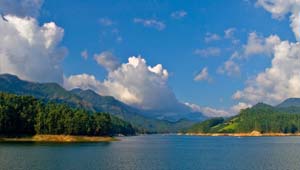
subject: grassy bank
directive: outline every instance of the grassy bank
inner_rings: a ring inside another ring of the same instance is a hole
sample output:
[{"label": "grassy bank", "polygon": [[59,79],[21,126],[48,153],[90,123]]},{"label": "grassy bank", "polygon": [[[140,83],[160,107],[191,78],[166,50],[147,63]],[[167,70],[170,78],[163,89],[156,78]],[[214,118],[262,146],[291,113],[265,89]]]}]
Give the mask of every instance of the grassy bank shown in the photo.
[{"label": "grassy bank", "polygon": [[44,142],[63,143],[71,143],[90,142],[106,142],[117,141],[117,139],[112,137],[108,137],[90,136],[80,136],[62,135],[34,135],[36,136],[18,137],[0,137],[0,142]]}]

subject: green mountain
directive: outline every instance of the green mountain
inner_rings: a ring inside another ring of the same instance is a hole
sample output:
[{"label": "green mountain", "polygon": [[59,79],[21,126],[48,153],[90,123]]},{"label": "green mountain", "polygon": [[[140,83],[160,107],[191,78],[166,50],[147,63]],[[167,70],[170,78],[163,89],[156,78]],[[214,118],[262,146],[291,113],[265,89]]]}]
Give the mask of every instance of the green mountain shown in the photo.
[{"label": "green mountain", "polygon": [[241,110],[240,114],[227,119],[221,118],[214,118],[194,125],[186,131],[188,132],[193,133],[248,133],[254,131],[258,131],[262,133],[295,133],[300,131],[300,112],[292,109],[295,106],[290,106],[283,109],[262,103],[259,103],[251,108]]},{"label": "green mountain", "polygon": [[141,111],[137,109],[131,107],[119,101],[112,97],[108,96],[102,96],[98,94],[91,90],[85,90],[77,89],[69,91],[66,90],[59,85],[55,83],[37,83],[21,80],[16,76],[8,74],[0,75],[0,91],[20,95],[30,95],[38,98],[44,100],[49,100],[54,101],[58,103],[64,103],[72,107],[85,109],[87,110],[99,112],[106,112],[114,115],[130,123],[141,131],[150,133],[163,132],[176,132],[182,129],[186,129],[191,126],[194,122],[183,120],[176,122],[172,122],[161,120],[159,120],[142,115]]},{"label": "green mountain", "polygon": [[184,120],[180,120],[176,122],[171,122],[164,120],[158,120],[147,116],[141,115],[140,110],[136,109],[125,104],[121,102],[110,96],[103,96],[99,95],[91,90],[87,90],[75,89],[70,91],[70,92],[79,96],[85,101],[86,101],[92,105],[94,110],[101,112],[107,112],[116,115],[121,118],[133,124],[139,128],[150,133],[158,131],[159,132],[176,132],[180,130],[185,129],[193,125],[195,123],[190,121]]},{"label": "green mountain", "polygon": [[127,135],[131,135],[135,134],[135,130],[132,125],[112,115],[105,113],[99,113],[91,112],[81,109],[75,109],[70,107],[65,104],[59,104],[51,102],[45,102],[37,99],[31,96],[19,96],[0,92],[0,135],[10,136],[19,135],[51,134],[78,135],[101,136],[112,136],[120,134]]},{"label": "green mountain", "polygon": [[47,100],[54,100],[52,101],[67,103],[68,105],[90,109],[92,109],[92,106],[88,103],[82,100],[80,97],[73,94],[63,88],[59,85],[55,83],[37,83],[21,80],[16,76],[8,74],[3,74],[1,75],[0,76],[0,91],[19,95],[30,95],[39,98]]}]

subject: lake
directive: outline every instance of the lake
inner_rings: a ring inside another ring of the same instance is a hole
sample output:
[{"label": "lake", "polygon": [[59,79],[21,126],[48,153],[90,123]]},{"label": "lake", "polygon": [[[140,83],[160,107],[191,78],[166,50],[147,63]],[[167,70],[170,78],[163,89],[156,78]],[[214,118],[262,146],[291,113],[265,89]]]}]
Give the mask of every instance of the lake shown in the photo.
[{"label": "lake", "polygon": [[17,143],[0,143],[0,169],[5,170],[95,170],[179,170],[300,170],[300,137],[245,137],[241,138],[235,137],[210,137],[159,135],[149,135],[147,136],[123,137],[120,142],[102,143],[53,144]]}]

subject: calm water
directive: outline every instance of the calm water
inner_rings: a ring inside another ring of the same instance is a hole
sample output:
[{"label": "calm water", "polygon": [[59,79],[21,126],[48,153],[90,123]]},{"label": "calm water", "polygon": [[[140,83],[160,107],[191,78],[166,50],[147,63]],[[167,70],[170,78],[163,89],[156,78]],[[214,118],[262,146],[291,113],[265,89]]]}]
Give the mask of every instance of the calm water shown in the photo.
[{"label": "calm water", "polygon": [[180,136],[168,136],[155,135],[151,136],[123,137],[121,142],[103,143],[97,144],[93,143],[75,144],[12,144],[4,143],[0,144],[0,170],[60,170],[92,170],[97,169],[102,170],[223,170],[300,170],[300,137],[250,137],[246,138],[226,137],[202,137]]}]

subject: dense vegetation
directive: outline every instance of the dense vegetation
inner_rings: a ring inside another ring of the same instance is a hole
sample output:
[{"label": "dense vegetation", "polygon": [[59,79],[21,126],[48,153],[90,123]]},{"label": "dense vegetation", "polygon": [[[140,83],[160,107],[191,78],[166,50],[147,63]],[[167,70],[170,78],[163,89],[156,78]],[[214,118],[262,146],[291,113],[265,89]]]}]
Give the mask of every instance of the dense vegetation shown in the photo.
[{"label": "dense vegetation", "polygon": [[228,119],[218,118],[211,119],[195,125],[187,131],[189,132],[206,133],[248,133],[254,131],[258,131],[262,133],[295,133],[300,132],[300,111],[294,107],[284,108],[274,107],[261,103],[257,104],[254,107],[242,110],[239,115],[232,117]]},{"label": "dense vegetation", "polygon": [[82,135],[101,136],[110,136],[118,134],[131,135],[135,133],[135,129],[128,123],[114,116],[104,113],[89,112],[82,109],[74,109],[64,104],[59,104],[51,102],[43,102],[33,97],[27,96],[20,96],[4,93],[0,93],[0,135],[23,135],[46,134]]},{"label": "dense vegetation", "polygon": [[98,94],[91,90],[85,90],[77,89],[68,91],[59,85],[55,83],[37,83],[20,80],[17,76],[12,75],[8,74],[2,74],[0,77],[0,91],[3,92],[19,95],[32,96],[39,99],[46,101],[54,101],[57,103],[62,103],[67,105],[73,108],[79,108],[95,112],[103,112],[111,114],[125,121],[130,123],[137,129],[142,133],[159,133],[178,132],[179,130],[186,129],[191,126],[194,122],[183,120],[176,122],[171,122],[164,120],[159,120],[150,117],[144,116],[140,110],[131,107],[119,101],[112,97],[108,96],[102,96]]}]

